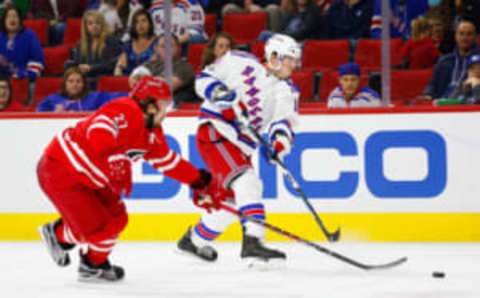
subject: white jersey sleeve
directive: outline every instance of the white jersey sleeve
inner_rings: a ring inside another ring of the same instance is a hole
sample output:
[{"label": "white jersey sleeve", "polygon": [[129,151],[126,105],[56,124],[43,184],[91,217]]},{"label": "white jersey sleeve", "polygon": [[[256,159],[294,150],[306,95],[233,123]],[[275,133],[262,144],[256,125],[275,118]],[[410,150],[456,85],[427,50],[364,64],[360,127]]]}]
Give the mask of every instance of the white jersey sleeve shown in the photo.
[{"label": "white jersey sleeve", "polygon": [[268,136],[270,141],[276,133],[281,133],[287,136],[291,143],[293,144],[294,140],[294,132],[298,123],[298,113],[299,91],[298,87],[292,82],[290,80],[282,82],[275,90],[274,95],[276,105],[273,118],[268,128]]}]

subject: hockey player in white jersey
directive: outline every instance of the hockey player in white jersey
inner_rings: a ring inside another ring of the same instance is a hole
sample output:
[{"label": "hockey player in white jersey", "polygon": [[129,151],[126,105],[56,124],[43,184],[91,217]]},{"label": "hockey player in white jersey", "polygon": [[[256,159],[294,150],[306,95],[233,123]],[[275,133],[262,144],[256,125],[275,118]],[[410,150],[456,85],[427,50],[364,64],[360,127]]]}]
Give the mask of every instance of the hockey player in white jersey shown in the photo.
[{"label": "hockey player in white jersey", "polygon": [[[262,65],[255,56],[245,52],[229,51],[214,63],[208,66],[198,75],[195,84],[197,94],[205,99],[200,111],[200,123],[197,131],[196,142],[200,155],[212,172],[234,198],[235,207],[247,215],[265,221],[265,209],[262,200],[262,182],[256,174],[251,163],[251,156],[258,146],[258,142],[247,128],[248,124],[260,133],[268,133],[271,153],[282,159],[292,148],[294,141],[293,129],[298,119],[298,107],[299,89],[288,79],[300,60],[301,51],[296,41],[287,35],[276,34],[268,40],[265,46],[266,63]],[[209,261],[215,261],[218,255],[211,243],[217,237],[231,224],[237,220],[235,216],[222,210],[204,213],[198,223],[189,229],[178,243],[178,248]],[[265,236],[265,229],[242,220],[243,236],[241,256],[251,266],[285,260],[286,256],[283,252],[265,247],[263,243]]]}]

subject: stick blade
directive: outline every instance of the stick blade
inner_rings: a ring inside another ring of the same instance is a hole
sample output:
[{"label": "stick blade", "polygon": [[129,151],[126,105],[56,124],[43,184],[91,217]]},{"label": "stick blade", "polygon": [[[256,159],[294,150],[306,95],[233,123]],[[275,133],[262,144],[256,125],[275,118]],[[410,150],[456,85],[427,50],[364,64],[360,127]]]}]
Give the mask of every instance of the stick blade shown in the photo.
[{"label": "stick blade", "polygon": [[329,242],[337,242],[340,238],[340,234],[341,232],[340,227],[333,233],[329,233],[327,237]]},{"label": "stick blade", "polygon": [[389,269],[400,265],[406,262],[408,259],[407,257],[403,257],[399,259],[388,263],[375,265],[363,265],[362,268],[366,270],[376,270]]}]

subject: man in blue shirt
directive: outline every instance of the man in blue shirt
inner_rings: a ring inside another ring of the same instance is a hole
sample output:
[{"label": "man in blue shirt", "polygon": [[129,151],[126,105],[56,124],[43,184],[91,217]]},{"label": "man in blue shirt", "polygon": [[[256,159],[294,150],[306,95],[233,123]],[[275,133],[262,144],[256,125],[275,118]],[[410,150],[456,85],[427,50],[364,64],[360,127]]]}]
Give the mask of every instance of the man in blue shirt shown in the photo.
[{"label": "man in blue shirt", "polygon": [[476,44],[476,38],[477,34],[475,26],[473,22],[469,20],[462,20],[457,24],[455,35],[456,47],[452,53],[442,56],[435,66],[432,77],[423,94],[422,99],[426,99],[449,98],[462,81],[466,78],[467,72],[467,62],[471,56],[478,53],[478,48]]}]

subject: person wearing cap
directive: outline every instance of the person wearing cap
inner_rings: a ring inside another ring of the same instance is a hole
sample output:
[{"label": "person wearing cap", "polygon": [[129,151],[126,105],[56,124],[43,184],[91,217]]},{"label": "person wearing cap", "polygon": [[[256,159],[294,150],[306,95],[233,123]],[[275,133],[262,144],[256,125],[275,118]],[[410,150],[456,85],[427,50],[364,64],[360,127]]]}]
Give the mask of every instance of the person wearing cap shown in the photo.
[{"label": "person wearing cap", "polygon": [[327,102],[327,107],[330,108],[363,107],[378,107],[383,105],[377,93],[373,90],[366,86],[361,86],[361,76],[360,78],[361,70],[357,63],[347,63],[339,66],[339,81],[340,85],[330,92]]},{"label": "person wearing cap", "polygon": [[467,63],[467,77],[462,84],[459,85],[455,91],[452,97],[457,99],[462,100],[467,103],[473,104],[476,103],[480,103],[480,54],[477,54],[470,57]]}]

